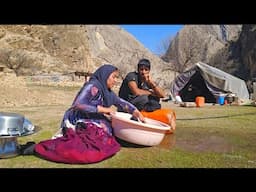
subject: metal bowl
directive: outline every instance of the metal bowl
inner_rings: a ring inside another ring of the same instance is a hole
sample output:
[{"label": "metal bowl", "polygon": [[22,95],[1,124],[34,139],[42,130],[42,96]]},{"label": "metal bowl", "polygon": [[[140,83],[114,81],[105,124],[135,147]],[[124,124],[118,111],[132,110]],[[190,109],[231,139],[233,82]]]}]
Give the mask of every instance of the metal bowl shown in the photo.
[{"label": "metal bowl", "polygon": [[0,136],[13,136],[22,135],[25,131],[23,124],[24,124],[24,116],[21,115],[16,113],[12,113],[0,112]]},{"label": "metal bowl", "polygon": [[0,158],[8,158],[13,157],[19,155],[18,145],[17,138],[18,137],[7,136],[5,137],[0,137]]},{"label": "metal bowl", "polygon": [[[21,154],[20,152],[21,148],[19,144],[18,143],[18,139],[16,139],[20,136],[27,136],[35,133],[42,129],[41,128],[37,126],[34,126],[33,130],[27,131],[22,134],[23,135],[15,136],[0,136],[0,159],[3,158],[9,158],[14,157]],[[26,125],[25,128],[26,130]]]}]

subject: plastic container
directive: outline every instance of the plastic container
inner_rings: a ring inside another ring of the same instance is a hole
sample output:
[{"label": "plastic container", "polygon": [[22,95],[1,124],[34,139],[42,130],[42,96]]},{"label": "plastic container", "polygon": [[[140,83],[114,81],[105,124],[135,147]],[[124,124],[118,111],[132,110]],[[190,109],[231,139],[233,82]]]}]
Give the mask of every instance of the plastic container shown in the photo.
[{"label": "plastic container", "polygon": [[217,98],[217,103],[221,105],[224,105],[225,100],[225,96],[221,95],[220,94]]},{"label": "plastic container", "polygon": [[137,121],[131,120],[132,115],[127,113],[120,112],[116,112],[116,113],[111,115],[112,117],[112,125],[114,133],[115,136],[125,141],[136,144],[141,145],[148,146],[152,146],[159,145],[163,139],[167,131],[171,129],[172,128],[168,125],[162,122],[145,117],[145,123],[144,123]]},{"label": "plastic container", "polygon": [[145,117],[146,117],[162,122],[167,124],[170,125],[171,129],[166,132],[169,133],[173,133],[176,128],[176,114],[174,110],[168,109],[159,109],[152,112],[141,111],[142,115]]},{"label": "plastic container", "polygon": [[181,97],[178,95],[176,95],[175,98],[176,102],[181,103],[182,101]]},{"label": "plastic container", "polygon": [[197,96],[195,100],[196,106],[199,107],[203,107],[205,103],[205,98],[201,96]]}]

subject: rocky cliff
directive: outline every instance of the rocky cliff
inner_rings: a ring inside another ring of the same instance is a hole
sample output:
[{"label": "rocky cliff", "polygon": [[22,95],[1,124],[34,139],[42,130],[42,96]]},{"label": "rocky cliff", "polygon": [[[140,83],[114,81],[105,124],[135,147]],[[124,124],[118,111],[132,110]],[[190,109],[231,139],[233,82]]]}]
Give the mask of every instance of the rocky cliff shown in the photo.
[{"label": "rocky cliff", "polygon": [[136,70],[138,60],[144,57],[150,59],[152,63],[152,73],[159,84],[167,88],[173,79],[175,74],[172,69],[170,63],[162,61],[158,56],[153,54],[147,49],[130,34],[116,25],[0,25],[0,65],[10,69],[19,76],[24,75],[28,75],[57,74],[62,75],[69,74],[76,71],[94,72],[97,67],[105,63],[110,63],[119,67],[122,77],[130,71]]},{"label": "rocky cliff", "polygon": [[[212,65],[215,65],[221,67],[225,70],[230,72],[243,79],[249,81],[256,80],[256,53],[255,55],[256,49],[256,25],[243,25],[241,33],[237,41],[233,41],[228,44],[229,45],[218,51],[218,53],[212,59],[211,61],[210,61]],[[219,63],[222,63],[222,66],[219,66]]]},{"label": "rocky cliff", "polygon": [[170,45],[164,57],[163,56],[164,60],[168,61],[172,61],[176,70],[180,72],[185,70],[195,64],[196,62],[201,61],[209,64],[211,60],[218,52],[218,51],[222,49],[230,43],[228,42],[234,41],[238,38],[241,31],[242,25],[185,25],[179,32],[173,40]]}]

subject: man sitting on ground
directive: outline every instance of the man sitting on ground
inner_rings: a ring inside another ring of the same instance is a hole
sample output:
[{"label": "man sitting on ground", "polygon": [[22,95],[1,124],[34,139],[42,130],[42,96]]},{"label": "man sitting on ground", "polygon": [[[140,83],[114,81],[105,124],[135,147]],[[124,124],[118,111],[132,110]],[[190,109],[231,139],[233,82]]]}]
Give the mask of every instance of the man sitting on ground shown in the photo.
[{"label": "man sitting on ground", "polygon": [[160,102],[160,98],[163,98],[165,94],[161,87],[157,85],[155,81],[153,81],[151,77],[150,72],[151,65],[149,60],[147,59],[141,59],[138,63],[137,69],[138,71],[137,73],[136,71],[128,73],[123,81],[119,91],[119,96],[133,104],[140,110],[151,112],[161,108]]},{"label": "man sitting on ground", "polygon": [[[165,94],[163,90],[156,82],[152,80],[150,73],[151,65],[149,59],[142,59],[138,62],[137,69],[137,73],[136,71],[128,73],[122,83],[119,92],[119,97],[120,97],[128,101],[137,107],[145,117],[151,118],[171,125],[171,130],[167,132],[172,134],[176,127],[176,115],[174,111],[170,109],[161,109],[160,98],[164,98]],[[122,111],[120,108],[118,111]]]}]

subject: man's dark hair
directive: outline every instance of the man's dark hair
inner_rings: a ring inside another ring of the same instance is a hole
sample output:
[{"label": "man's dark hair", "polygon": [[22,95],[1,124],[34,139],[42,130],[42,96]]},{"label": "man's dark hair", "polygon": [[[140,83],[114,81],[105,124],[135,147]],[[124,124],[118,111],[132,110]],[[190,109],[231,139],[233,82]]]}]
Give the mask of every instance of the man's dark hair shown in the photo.
[{"label": "man's dark hair", "polygon": [[150,69],[150,65],[151,65],[149,60],[144,58],[144,59],[139,60],[138,65],[138,69],[142,66],[144,66]]}]

